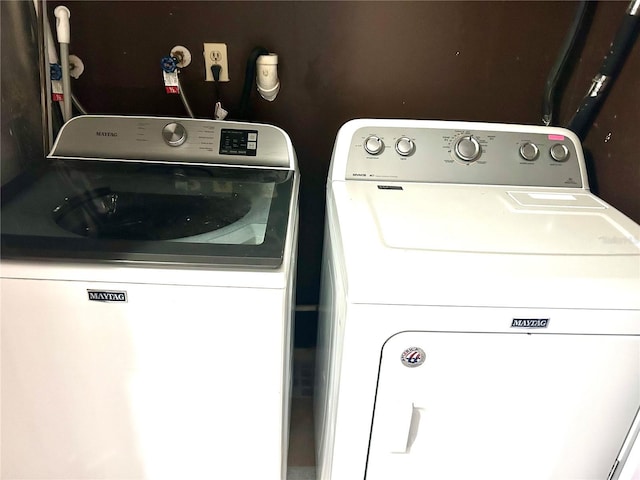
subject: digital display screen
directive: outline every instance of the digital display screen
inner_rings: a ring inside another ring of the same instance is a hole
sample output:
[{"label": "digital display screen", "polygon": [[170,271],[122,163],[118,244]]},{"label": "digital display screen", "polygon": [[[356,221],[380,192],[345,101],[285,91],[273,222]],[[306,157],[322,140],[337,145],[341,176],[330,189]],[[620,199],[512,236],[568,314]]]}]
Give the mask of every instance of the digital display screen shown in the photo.
[{"label": "digital display screen", "polygon": [[221,134],[220,147],[219,154],[230,155],[256,156],[257,151],[258,131],[252,130],[222,129]]}]

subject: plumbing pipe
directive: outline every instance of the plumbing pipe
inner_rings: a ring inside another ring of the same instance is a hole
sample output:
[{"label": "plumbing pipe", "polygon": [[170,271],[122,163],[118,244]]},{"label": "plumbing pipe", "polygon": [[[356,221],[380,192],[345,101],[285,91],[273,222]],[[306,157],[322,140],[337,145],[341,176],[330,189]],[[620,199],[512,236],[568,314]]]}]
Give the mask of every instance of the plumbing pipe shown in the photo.
[{"label": "plumbing pipe", "polygon": [[[58,54],[56,49],[54,40],[50,24],[46,16],[43,18],[45,33],[44,32],[45,39],[46,49],[47,77],[47,83],[50,83],[48,66],[54,64],[58,64]],[[65,99],[58,101],[62,112],[64,112]],[[34,3],[36,3],[40,0],[34,0]]]},{"label": "plumbing pipe", "polygon": [[56,24],[57,38],[60,45],[60,53],[62,72],[63,94],[65,100],[63,110],[63,118],[65,122],[71,119],[72,115],[72,98],[70,82],[69,54],[70,32],[70,12],[68,8],[64,6],[59,6],[54,9],[54,14],[56,18]]},{"label": "plumbing pipe", "polygon": [[273,53],[259,56],[256,62],[257,66],[257,72],[256,77],[257,89],[260,94],[266,101],[274,101],[280,89],[280,84],[277,71],[278,55]]},{"label": "plumbing pipe", "polygon": [[238,119],[242,120],[244,119],[249,120],[249,103],[252,87],[256,74],[257,58],[262,55],[267,55],[270,53],[263,47],[255,47],[251,52],[247,60],[244,83],[238,113]]}]

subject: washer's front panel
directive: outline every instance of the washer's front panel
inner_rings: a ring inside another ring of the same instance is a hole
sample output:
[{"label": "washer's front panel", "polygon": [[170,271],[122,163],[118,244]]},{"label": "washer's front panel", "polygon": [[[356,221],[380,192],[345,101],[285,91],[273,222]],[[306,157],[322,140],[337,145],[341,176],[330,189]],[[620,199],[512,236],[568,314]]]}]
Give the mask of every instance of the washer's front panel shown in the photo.
[{"label": "washer's front panel", "polygon": [[[288,393],[283,362],[287,358],[288,330],[286,292],[282,289],[182,286],[91,282],[2,279],[0,386],[2,411],[0,455],[3,479],[73,479],[80,480],[183,479],[281,479],[283,425],[288,422],[284,396]],[[121,268],[123,279],[130,270]]]},{"label": "washer's front panel", "polygon": [[640,336],[403,332],[390,338],[383,347],[367,467],[366,480],[410,478],[420,472],[421,478],[464,480],[472,478],[550,480],[601,480],[607,477],[640,402]]}]

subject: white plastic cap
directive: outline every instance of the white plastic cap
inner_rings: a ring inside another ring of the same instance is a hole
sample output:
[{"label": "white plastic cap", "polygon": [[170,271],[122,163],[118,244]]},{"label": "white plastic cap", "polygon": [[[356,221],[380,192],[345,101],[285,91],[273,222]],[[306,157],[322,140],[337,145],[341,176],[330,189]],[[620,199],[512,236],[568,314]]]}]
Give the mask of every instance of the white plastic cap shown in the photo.
[{"label": "white plastic cap", "polygon": [[57,20],[56,21],[57,38],[59,43],[70,44],[70,24],[69,20],[70,16],[70,12],[68,8],[64,6],[57,6],[54,11],[54,14]]},{"label": "white plastic cap", "polygon": [[256,77],[257,89],[260,94],[266,101],[274,101],[280,89],[280,84],[277,71],[278,58],[277,54],[270,53],[267,55],[263,55],[259,56],[256,62],[257,70]]}]

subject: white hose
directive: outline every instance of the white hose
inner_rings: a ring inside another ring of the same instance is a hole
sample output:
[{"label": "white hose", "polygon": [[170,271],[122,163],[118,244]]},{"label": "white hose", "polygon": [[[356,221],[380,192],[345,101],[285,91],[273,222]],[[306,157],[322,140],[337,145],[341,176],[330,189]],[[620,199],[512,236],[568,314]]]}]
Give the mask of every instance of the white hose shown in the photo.
[{"label": "white hose", "polygon": [[62,80],[64,101],[63,114],[64,122],[69,121],[72,117],[72,97],[70,79],[69,56],[70,30],[70,12],[68,8],[64,6],[59,6],[54,9],[54,14],[57,20],[56,24],[57,36],[60,47],[60,55],[62,71]]}]

